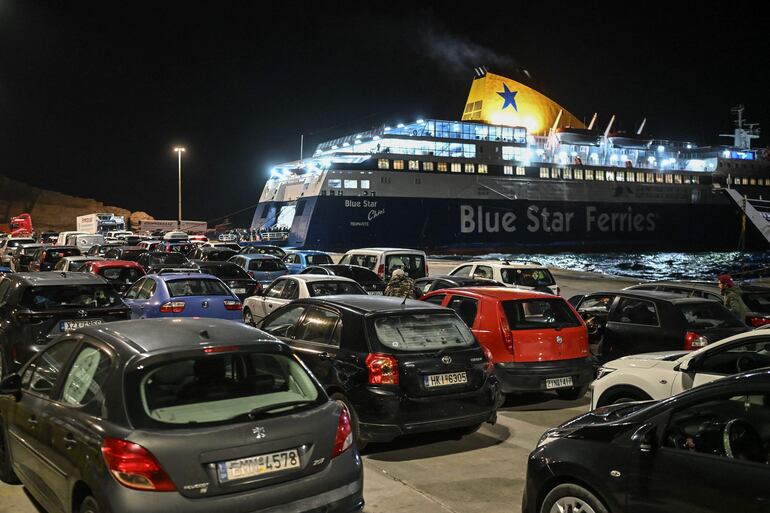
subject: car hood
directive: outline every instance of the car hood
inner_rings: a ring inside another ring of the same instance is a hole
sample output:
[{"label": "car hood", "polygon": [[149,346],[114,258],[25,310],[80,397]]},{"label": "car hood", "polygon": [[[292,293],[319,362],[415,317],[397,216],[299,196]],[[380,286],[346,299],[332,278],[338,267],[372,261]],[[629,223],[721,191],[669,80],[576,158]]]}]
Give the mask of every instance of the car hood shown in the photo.
[{"label": "car hood", "polygon": [[572,438],[589,439],[599,441],[609,441],[620,432],[626,430],[629,426],[640,424],[645,416],[644,410],[657,403],[657,401],[642,401],[636,402],[610,405],[598,408],[569,420],[558,427],[552,428],[545,432],[538,443],[539,447],[559,438]]},{"label": "car hood", "polygon": [[604,364],[604,367],[616,369],[623,368],[637,368],[646,369],[661,366],[669,366],[673,368],[679,360],[691,352],[685,351],[665,351],[659,352],[645,353],[626,356],[616,360]]}]

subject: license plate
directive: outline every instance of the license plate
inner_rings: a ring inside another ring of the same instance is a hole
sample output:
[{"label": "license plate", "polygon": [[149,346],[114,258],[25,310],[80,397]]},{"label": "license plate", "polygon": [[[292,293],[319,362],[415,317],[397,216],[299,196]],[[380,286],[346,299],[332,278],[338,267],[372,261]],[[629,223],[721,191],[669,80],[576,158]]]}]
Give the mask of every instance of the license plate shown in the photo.
[{"label": "license plate", "polygon": [[85,320],[67,320],[61,321],[59,326],[61,332],[65,332],[75,330],[84,327],[90,326],[99,325],[103,323],[103,319],[89,319]]},{"label": "license plate", "polygon": [[466,372],[458,372],[456,373],[452,373],[440,374],[424,376],[424,383],[427,388],[461,384],[467,383],[467,376]]},{"label": "license plate", "polygon": [[546,379],[546,389],[551,389],[567,387],[573,387],[573,382],[572,377],[561,377],[557,378]]},{"label": "license plate", "polygon": [[368,295],[383,295],[383,292],[381,291],[370,291],[369,290]]},{"label": "license plate", "polygon": [[295,468],[300,468],[301,464],[298,449],[293,449],[230,461],[217,463],[218,474],[220,482],[225,482],[253,477]]},{"label": "license plate", "polygon": [[244,294],[246,293],[246,289],[244,288],[235,288],[231,290],[236,294]]}]

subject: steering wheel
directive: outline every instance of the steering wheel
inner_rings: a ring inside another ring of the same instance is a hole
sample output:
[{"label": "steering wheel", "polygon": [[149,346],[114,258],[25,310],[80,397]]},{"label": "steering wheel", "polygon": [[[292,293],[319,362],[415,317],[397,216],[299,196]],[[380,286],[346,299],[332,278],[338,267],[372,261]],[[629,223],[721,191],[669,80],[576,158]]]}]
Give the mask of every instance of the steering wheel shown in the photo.
[{"label": "steering wheel", "polygon": [[746,460],[761,463],[767,463],[767,455],[765,452],[763,442],[761,437],[754,427],[745,419],[735,418],[726,423],[723,430],[723,440],[725,455],[730,458]]},{"label": "steering wheel", "polygon": [[754,363],[752,358],[745,355],[741,355],[736,361],[736,369],[739,374],[745,371],[751,370],[755,367],[752,364]]}]

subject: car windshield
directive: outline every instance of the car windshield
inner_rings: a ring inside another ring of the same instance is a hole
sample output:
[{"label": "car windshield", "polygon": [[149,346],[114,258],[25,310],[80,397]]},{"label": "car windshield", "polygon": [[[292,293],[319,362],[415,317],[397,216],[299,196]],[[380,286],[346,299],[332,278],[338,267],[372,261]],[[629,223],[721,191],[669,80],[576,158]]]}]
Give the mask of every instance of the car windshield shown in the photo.
[{"label": "car windshield", "polygon": [[462,347],[471,347],[474,343],[474,337],[466,325],[455,315],[439,313],[430,313],[428,314],[399,314],[376,318],[374,322],[374,327],[378,340],[388,348],[399,351],[434,351],[445,348]]},{"label": "car windshield", "polygon": [[527,269],[503,268],[501,271],[501,276],[504,283],[509,284],[513,284],[528,287],[535,287],[550,286],[556,284],[550,272],[546,269]]},{"label": "car windshield", "polygon": [[305,257],[309,265],[315,265],[332,264],[333,262],[330,256],[323,254],[310,254]]},{"label": "car windshield", "polygon": [[740,320],[722,305],[713,300],[708,302],[688,303],[676,303],[675,305],[684,316],[687,321],[689,328],[717,328],[740,327],[746,326]]},{"label": "car windshield", "polygon": [[163,253],[161,254],[155,254],[151,256],[150,261],[150,265],[169,264],[174,265],[179,264],[183,264],[187,263],[187,259],[182,255],[178,253]]},{"label": "car windshield", "polygon": [[127,268],[117,267],[119,268],[107,268],[102,270],[100,275],[110,282],[122,282],[128,284],[133,283],[144,274],[138,269],[133,267]]},{"label": "car windshield", "polygon": [[305,369],[294,359],[285,355],[254,352],[241,352],[219,355],[210,355],[162,363],[136,372],[128,380],[138,392],[131,395],[130,408],[132,419],[139,427],[151,427],[170,428],[194,425],[210,425],[248,421],[250,412],[260,411],[260,416],[285,413],[302,406],[320,404],[326,400]]},{"label": "car windshield", "polygon": [[62,258],[68,256],[77,256],[81,255],[81,251],[76,248],[63,248],[59,249],[50,249],[46,251],[44,262],[56,262]]},{"label": "car windshield", "polygon": [[111,286],[105,285],[54,285],[48,286],[31,287],[24,292],[21,302],[22,307],[37,311],[42,310],[96,308],[104,308],[122,305],[121,299]]},{"label": "car windshield", "polygon": [[197,278],[186,278],[184,279],[168,280],[166,283],[171,297],[202,296],[230,296],[232,295],[225,285],[218,281],[213,279]]},{"label": "car windshield", "polygon": [[747,292],[743,294],[742,299],[751,311],[761,313],[770,313],[770,291],[766,292]]},{"label": "car windshield", "polygon": [[249,265],[249,270],[263,271],[267,272],[272,271],[279,271],[286,270],[286,266],[282,261],[278,259],[256,259],[250,260]]},{"label": "car windshield", "polygon": [[201,266],[201,271],[215,276],[223,280],[230,280],[237,279],[250,280],[250,278],[244,270],[235,264],[228,264],[230,265]]},{"label": "car windshield", "polygon": [[307,284],[308,290],[311,297],[344,294],[362,295],[367,293],[356,283],[337,281],[324,281],[320,282],[311,282]]},{"label": "car windshield", "polygon": [[502,304],[511,330],[575,327],[582,325],[579,320],[563,299],[531,299],[503,301]]}]

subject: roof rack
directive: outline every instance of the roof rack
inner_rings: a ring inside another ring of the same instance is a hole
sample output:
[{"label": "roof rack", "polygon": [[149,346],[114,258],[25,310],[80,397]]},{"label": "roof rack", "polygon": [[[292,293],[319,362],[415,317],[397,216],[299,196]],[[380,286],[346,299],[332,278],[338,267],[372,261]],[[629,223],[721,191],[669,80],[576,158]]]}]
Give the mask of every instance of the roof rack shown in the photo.
[{"label": "roof rack", "polygon": [[540,262],[532,260],[507,259],[501,258],[502,263],[506,265],[509,265],[513,263],[516,263],[528,265],[536,265],[541,266],[545,265]]}]

